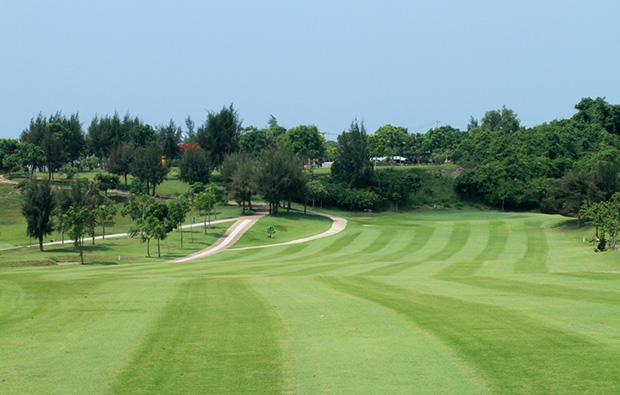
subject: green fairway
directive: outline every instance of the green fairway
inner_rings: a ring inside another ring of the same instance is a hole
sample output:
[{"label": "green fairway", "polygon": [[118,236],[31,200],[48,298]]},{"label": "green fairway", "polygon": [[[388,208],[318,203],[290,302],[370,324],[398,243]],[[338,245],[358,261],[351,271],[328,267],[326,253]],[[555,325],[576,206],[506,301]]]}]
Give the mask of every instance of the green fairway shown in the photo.
[{"label": "green fairway", "polygon": [[[346,230],[331,237],[289,246],[225,251],[197,261],[171,264],[162,258],[143,263],[146,247],[135,240],[115,241],[111,251],[127,248],[131,264],[28,267],[0,267],[0,394],[75,393],[120,394],[133,393],[279,393],[518,394],[607,394],[620,393],[620,256],[617,252],[593,253],[594,246],[581,241],[592,237],[592,229],[577,229],[563,217],[538,214],[435,210],[397,214],[342,215],[349,221]],[[276,226],[275,243],[324,231],[331,225],[326,218],[296,215],[262,219],[236,246],[265,244],[267,226]],[[179,256],[184,252],[177,247],[170,255]],[[0,259],[13,256],[5,250]]]}]

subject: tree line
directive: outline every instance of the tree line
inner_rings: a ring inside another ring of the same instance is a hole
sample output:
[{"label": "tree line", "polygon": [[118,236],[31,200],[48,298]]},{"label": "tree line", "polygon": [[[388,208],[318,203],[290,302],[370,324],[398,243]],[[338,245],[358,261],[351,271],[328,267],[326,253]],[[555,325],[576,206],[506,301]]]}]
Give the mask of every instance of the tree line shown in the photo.
[{"label": "tree line", "polygon": [[[363,123],[356,120],[332,142],[327,142],[316,126],[304,124],[287,130],[272,115],[265,128],[242,127],[237,110],[231,105],[218,112],[209,112],[203,124],[197,127],[189,117],[185,121],[185,130],[174,123],[152,127],[135,117],[114,115],[94,118],[84,135],[77,114],[66,117],[58,113],[46,118],[40,115],[32,121],[19,140],[3,139],[0,143],[0,167],[5,170],[46,168],[51,180],[55,172],[75,166],[99,167],[124,178],[126,188],[128,175],[133,174],[137,187],[154,195],[156,186],[163,181],[172,163],[179,167],[179,178],[189,184],[199,183],[208,184],[213,170],[218,169],[231,196],[245,206],[251,207],[252,197],[258,193],[270,204],[272,212],[276,212],[282,203],[318,201],[349,209],[403,208],[440,201],[440,195],[449,196],[451,200],[486,204],[502,209],[530,209],[574,215],[581,221],[582,207],[610,199],[619,188],[620,106],[607,103],[603,98],[585,98],[575,105],[576,113],[571,119],[556,120],[529,128],[522,126],[516,112],[505,107],[489,111],[479,121],[471,117],[465,131],[448,126],[435,127],[424,133],[409,133],[405,127],[385,125],[369,135]],[[442,178],[424,171],[377,171],[370,157],[382,157],[388,165],[406,158],[409,164],[452,163],[459,166],[455,177]],[[321,163],[326,159],[333,160],[330,177],[319,177],[303,169]],[[422,198],[424,194],[434,196],[431,200]]]}]

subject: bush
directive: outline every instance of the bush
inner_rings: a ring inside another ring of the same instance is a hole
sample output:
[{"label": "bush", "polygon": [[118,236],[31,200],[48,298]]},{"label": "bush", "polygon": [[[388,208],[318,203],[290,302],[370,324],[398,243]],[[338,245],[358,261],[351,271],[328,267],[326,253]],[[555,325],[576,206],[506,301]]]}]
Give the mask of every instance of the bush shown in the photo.
[{"label": "bush", "polygon": [[343,184],[337,183],[339,184],[327,184],[328,195],[325,200],[326,204],[336,206],[343,209],[356,211],[369,209],[376,210],[385,204],[385,200],[378,194],[368,189],[349,189]]}]

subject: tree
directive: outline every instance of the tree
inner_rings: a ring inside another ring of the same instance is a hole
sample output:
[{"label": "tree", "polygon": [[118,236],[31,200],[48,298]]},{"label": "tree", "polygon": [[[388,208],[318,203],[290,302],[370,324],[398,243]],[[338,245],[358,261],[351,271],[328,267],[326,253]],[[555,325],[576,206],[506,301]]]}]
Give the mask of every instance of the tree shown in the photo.
[{"label": "tree", "polygon": [[374,174],[372,164],[369,160],[370,157],[368,147],[367,134],[363,122],[359,123],[356,118],[351,124],[348,132],[344,132],[338,136],[338,145],[335,160],[331,168],[332,175],[336,181],[345,183],[349,188],[353,187],[360,188],[373,184]]},{"label": "tree", "polygon": [[128,185],[127,178],[131,171],[131,165],[134,157],[135,147],[130,142],[121,142],[111,151],[106,165],[109,172],[124,177],[124,183],[126,188]]},{"label": "tree", "polygon": [[[328,192],[324,185],[322,184],[320,180],[316,179],[310,179],[305,183],[306,198],[312,201],[312,207],[315,208],[315,200],[321,200],[327,196]],[[304,206],[304,213],[305,211],[305,204]]]},{"label": "tree", "polygon": [[243,131],[240,136],[239,143],[240,151],[247,153],[255,157],[259,157],[263,151],[273,144],[270,138],[270,131],[267,129],[259,129],[252,126],[243,129]]},{"label": "tree", "polygon": [[181,232],[181,248],[183,248],[183,224],[190,209],[189,201],[184,196],[179,199],[173,200],[169,200],[167,203],[169,220],[174,224],[175,228]]},{"label": "tree", "polygon": [[287,147],[276,147],[266,151],[261,158],[261,166],[258,171],[257,180],[257,187],[263,198],[269,202],[270,208],[270,213],[277,214],[279,203],[284,200],[288,200],[289,203],[287,207],[290,208],[290,201],[297,194],[303,190],[303,184],[302,161]]},{"label": "tree", "polygon": [[146,184],[148,190],[152,185],[152,195],[155,196],[155,189],[157,185],[162,183],[169,170],[169,167],[162,165],[162,151],[160,146],[153,142],[146,146],[138,148],[134,157],[131,168],[131,173],[137,178]]},{"label": "tree", "polygon": [[514,133],[520,128],[520,121],[514,111],[503,106],[501,110],[494,110],[488,111],[482,119],[481,127],[483,130],[494,131],[501,131],[507,133]]},{"label": "tree", "polygon": [[68,234],[74,241],[76,248],[78,248],[80,256],[81,264],[84,264],[83,248],[85,235],[92,227],[94,220],[93,212],[86,207],[71,207],[64,216],[63,222],[68,230]]},{"label": "tree", "polygon": [[109,189],[116,189],[119,183],[119,179],[118,175],[114,175],[106,173],[97,173],[94,179],[96,184],[95,184],[97,191],[103,191],[106,197]]},{"label": "tree", "polygon": [[102,226],[102,238],[105,239],[105,221],[114,218],[117,212],[116,206],[112,200],[106,197],[98,204],[97,204],[93,212],[94,218],[100,222]]},{"label": "tree", "polygon": [[390,159],[396,156],[403,156],[405,152],[409,138],[407,129],[403,127],[396,127],[388,124],[381,127],[372,135],[368,136],[368,144],[370,153],[374,156],[379,157],[389,157]]},{"label": "tree", "polygon": [[228,197],[227,192],[225,188],[217,185],[214,183],[210,183],[205,190],[213,195],[215,200],[213,209],[215,214],[215,219],[217,219],[217,204],[226,204],[228,201]]},{"label": "tree", "polygon": [[180,127],[177,127],[175,123],[171,119],[168,125],[162,125],[157,128],[158,132],[158,137],[159,143],[162,148],[163,154],[168,160],[175,158],[179,153],[179,149],[178,145],[182,140],[182,131]]},{"label": "tree", "polygon": [[198,193],[194,198],[194,204],[196,208],[204,213],[204,234],[207,234],[207,217],[214,206],[216,202],[216,197],[212,191],[205,190],[205,191]]},{"label": "tree", "polygon": [[154,237],[157,241],[158,253],[158,257],[161,257],[160,246],[160,240],[165,239],[168,233],[173,229],[173,225],[168,216],[168,207],[162,203],[155,202],[147,207],[144,218],[139,218],[136,225],[130,232],[131,237],[139,235],[142,242],[147,242],[147,256],[150,257],[150,240]]},{"label": "tree", "polygon": [[319,132],[317,127],[313,125],[306,126],[304,125],[300,125],[287,131],[286,136],[286,141],[288,145],[292,147],[294,153],[295,153],[304,160],[305,164],[312,164],[312,160],[323,156],[325,152],[325,139]]},{"label": "tree", "polygon": [[54,209],[55,203],[50,184],[48,181],[39,182],[32,180],[26,184],[22,191],[22,198],[21,211],[27,222],[27,228],[26,232],[28,236],[38,239],[40,251],[44,251],[43,244],[43,240],[44,236],[51,234],[54,228],[54,224],[51,220],[52,213]]},{"label": "tree", "polygon": [[211,175],[211,170],[209,161],[207,155],[204,150],[200,149],[188,150],[184,152],[183,157],[178,163],[179,169],[179,180],[192,184],[197,182],[208,183]]},{"label": "tree", "polygon": [[[252,210],[252,196],[256,190],[256,170],[258,162],[248,154],[241,152],[232,156],[227,156],[222,165],[222,175],[226,174],[227,184],[228,189],[235,200],[243,205],[243,214],[245,214],[246,201],[250,210]],[[228,173],[232,170],[232,174]],[[232,160],[237,158],[237,161]]]},{"label": "tree", "polygon": [[241,129],[241,122],[236,111],[232,104],[227,108],[225,107],[218,113],[209,112],[207,119],[203,125],[199,127],[197,133],[198,141],[201,147],[206,150],[213,168],[218,167],[222,162],[226,154],[236,152],[239,146],[239,137]]},{"label": "tree", "polygon": [[[51,127],[45,134],[41,143],[41,147],[45,155],[45,159],[44,163],[48,169],[48,176],[50,180],[54,180],[54,173],[62,166],[66,159],[66,157],[63,151],[61,141],[54,132],[53,132]],[[49,124],[50,127],[58,126],[62,130],[62,126],[58,124]]]}]

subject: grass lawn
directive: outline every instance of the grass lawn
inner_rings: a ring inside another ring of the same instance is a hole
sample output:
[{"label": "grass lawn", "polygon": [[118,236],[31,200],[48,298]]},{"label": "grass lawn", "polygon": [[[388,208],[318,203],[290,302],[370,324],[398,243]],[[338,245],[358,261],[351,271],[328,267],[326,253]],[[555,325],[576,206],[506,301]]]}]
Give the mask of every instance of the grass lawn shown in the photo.
[{"label": "grass lawn", "polygon": [[[297,245],[222,252],[198,261],[174,265],[158,259],[142,265],[147,247],[133,239],[115,247],[137,263],[127,265],[81,265],[33,267],[0,267],[0,394],[44,393],[275,393],[404,393],[610,394],[620,392],[620,256],[617,252],[593,253],[594,246],[581,241],[591,237],[592,229],[578,229],[563,217],[537,214],[438,210],[393,214],[348,215],[348,229],[334,236]],[[276,241],[303,228],[316,233],[330,224],[321,219],[299,219],[282,217],[273,224],[287,223],[287,231],[276,231]],[[257,234],[242,241],[247,244],[263,242],[268,218],[257,224]]]}]

